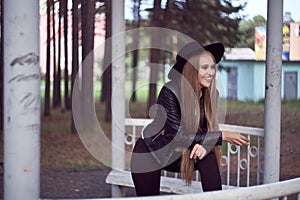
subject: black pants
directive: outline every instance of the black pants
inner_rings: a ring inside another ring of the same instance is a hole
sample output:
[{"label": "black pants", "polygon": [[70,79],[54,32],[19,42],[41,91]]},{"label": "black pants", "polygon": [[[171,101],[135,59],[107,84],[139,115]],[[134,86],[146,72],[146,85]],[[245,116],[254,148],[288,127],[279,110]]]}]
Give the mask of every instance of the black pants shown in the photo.
[{"label": "black pants", "polygon": [[[133,150],[133,154],[131,160],[132,178],[134,183],[137,196],[148,196],[159,195],[161,170],[165,170],[173,172],[180,172],[181,156],[169,165],[163,168],[159,167],[158,163],[154,158],[149,152],[146,145],[142,139],[138,139]],[[207,191],[222,190],[221,179],[219,170],[215,155],[213,152],[209,152],[203,160],[197,160],[195,163],[195,170],[199,170],[201,178],[202,187],[203,191]],[[138,172],[143,170],[141,168],[145,169],[145,167],[153,170],[149,170],[146,172]],[[148,153],[143,156],[139,156],[134,153]]]}]

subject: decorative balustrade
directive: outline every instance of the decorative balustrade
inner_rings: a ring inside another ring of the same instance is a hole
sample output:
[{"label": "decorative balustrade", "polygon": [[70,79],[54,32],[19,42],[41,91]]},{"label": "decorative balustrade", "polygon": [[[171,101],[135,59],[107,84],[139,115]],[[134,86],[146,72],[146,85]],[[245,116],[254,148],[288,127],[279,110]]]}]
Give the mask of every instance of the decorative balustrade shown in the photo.
[{"label": "decorative balustrade", "polygon": [[[223,185],[240,187],[241,186],[259,185],[262,181],[261,182],[262,167],[263,161],[262,163],[261,147],[263,139],[264,131],[263,129],[243,126],[230,125],[226,124],[220,124],[219,126],[220,130],[236,132],[243,134],[248,137],[251,141],[249,147],[241,147],[227,143],[223,143],[225,151],[222,157],[221,164],[221,169],[223,180]],[[144,126],[148,124],[152,121],[151,119],[127,118],[125,120],[126,132],[124,137],[127,151],[131,151]],[[177,173],[170,173],[163,170],[163,176],[178,178],[180,175]],[[194,181],[200,181],[199,171],[195,171]],[[128,165],[129,161],[127,160],[126,170],[130,170]]]},{"label": "decorative balustrade", "polygon": [[[161,191],[180,194],[184,195],[166,195],[154,197],[149,197],[149,199],[158,199],[172,200],[213,199],[269,199],[281,197],[284,199],[296,199],[300,200],[300,178],[264,185],[259,185],[262,183],[263,147],[263,141],[264,129],[224,124],[219,125],[220,130],[236,132],[246,135],[251,141],[249,147],[241,147],[234,145],[224,143],[223,153],[221,165],[223,187],[223,191],[201,193],[201,181],[197,172],[195,174],[195,178],[190,186],[186,186],[179,178],[180,174],[163,171],[161,179]],[[130,174],[130,170],[129,165],[130,157],[126,157],[126,170],[112,170],[108,175],[105,182],[113,185],[114,189],[111,197],[120,197],[124,195],[122,187],[134,187]],[[127,118],[125,121],[126,129],[124,137],[126,151],[131,151],[143,128],[152,121],[150,119]],[[133,199],[133,198],[125,198],[128,199]],[[145,196],[143,199],[147,199]],[[134,199],[139,199],[135,197]]]}]

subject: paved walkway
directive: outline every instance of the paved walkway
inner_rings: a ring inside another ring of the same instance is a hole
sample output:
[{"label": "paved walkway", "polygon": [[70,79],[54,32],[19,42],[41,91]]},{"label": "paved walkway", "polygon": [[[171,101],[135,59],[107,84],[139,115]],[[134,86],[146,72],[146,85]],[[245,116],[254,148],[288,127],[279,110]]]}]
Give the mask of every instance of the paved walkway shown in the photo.
[{"label": "paved walkway", "polygon": [[[68,199],[91,198],[111,198],[111,186],[105,183],[105,179],[109,171],[109,168],[85,167],[81,168],[70,168],[48,169],[41,169],[41,199]],[[3,199],[3,173],[0,177],[0,198]],[[135,192],[133,188],[129,188],[125,190],[127,196],[135,196]]]}]

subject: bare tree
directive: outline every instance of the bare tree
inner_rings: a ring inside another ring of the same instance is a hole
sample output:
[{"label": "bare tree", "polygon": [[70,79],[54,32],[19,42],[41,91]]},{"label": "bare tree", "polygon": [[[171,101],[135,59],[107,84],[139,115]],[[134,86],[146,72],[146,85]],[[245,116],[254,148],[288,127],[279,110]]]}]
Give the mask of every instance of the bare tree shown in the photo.
[{"label": "bare tree", "polygon": [[[82,118],[88,123],[92,123],[93,105],[92,107],[93,101],[93,69],[94,55],[93,51],[94,45],[94,27],[95,17],[94,19],[95,13],[95,0],[83,0],[81,4],[82,32],[82,60],[83,58],[82,67],[82,83],[81,94],[82,98],[81,102],[83,107],[81,108],[82,112]],[[90,127],[86,124],[88,129]]]},{"label": "bare tree", "polygon": [[0,121],[0,130],[4,129],[3,128],[3,77],[4,79],[3,74],[3,27],[3,0],[1,0],[0,3],[1,8],[0,9],[1,14],[0,16],[1,26],[1,30],[0,47]]},{"label": "bare tree", "polygon": [[50,25],[51,5],[52,0],[47,0],[47,38],[46,47],[47,47],[46,66],[45,84],[45,88],[44,107],[44,114],[45,116],[49,116],[50,114],[50,39],[51,41],[50,31],[51,23]]},{"label": "bare tree", "polygon": [[57,74],[56,79],[57,79],[56,83],[57,93],[57,106],[59,106],[60,107],[62,102],[61,101],[61,49],[62,47],[61,42],[62,36],[61,38],[61,33],[62,27],[61,29],[62,8],[62,0],[59,0],[59,12],[58,17],[59,22],[58,33],[58,57],[57,70]]},{"label": "bare tree", "polygon": [[105,120],[108,122],[112,121],[111,120],[111,104],[112,86],[111,88],[112,80],[112,67],[111,62],[112,58],[111,51],[112,44],[110,39],[112,35],[112,15],[111,17],[112,5],[111,0],[106,0],[105,3],[105,9],[106,23],[105,31],[106,29],[105,36],[106,41],[105,44],[104,61],[103,66],[104,64],[104,70],[102,78],[102,93],[101,98],[103,103],[104,100],[106,106],[105,107]]},{"label": "bare tree", "polygon": [[[59,92],[59,88],[58,77],[57,69],[59,65],[60,57],[60,38],[58,38],[58,61],[55,59],[57,59],[56,54],[56,34],[55,23],[56,25],[55,16],[56,16],[55,11],[55,1],[53,0],[52,3],[53,3],[52,8],[52,19],[53,45],[53,84],[53,93],[52,104],[53,108],[59,106],[58,101],[59,95],[58,97]],[[58,33],[60,33],[60,15],[59,17],[58,25],[59,23]],[[57,36],[60,37],[60,35]]]},{"label": "bare tree", "polygon": [[63,10],[64,22],[64,54],[65,60],[64,77],[64,101],[65,107],[66,109],[70,109],[70,105],[69,90],[69,80],[68,63],[68,6],[68,0],[63,0],[63,4],[62,6]]},{"label": "bare tree", "polygon": [[139,32],[138,28],[140,27],[140,10],[141,0],[133,0],[134,5],[133,8],[134,23],[134,27],[138,29],[134,32],[134,40],[133,38],[134,49],[132,59],[133,64],[132,65],[133,69],[132,78],[132,92],[131,101],[134,102],[136,101],[136,89],[137,75],[138,57],[139,36]]},{"label": "bare tree", "polygon": [[[159,70],[156,64],[157,63],[159,63],[160,59],[160,50],[153,48],[152,47],[150,54],[150,65],[151,69],[150,70],[150,76],[149,93],[148,108],[150,108],[156,102],[156,98],[157,88],[156,89],[158,78],[158,74]],[[161,0],[154,0],[154,3],[153,14],[151,22],[153,27],[158,27],[160,26]],[[155,29],[152,34],[151,40],[152,46],[158,46],[156,45],[160,42],[159,35],[159,34]]]},{"label": "bare tree", "polygon": [[[79,30],[78,29],[79,20],[78,4],[78,0],[72,0],[73,4],[72,5],[72,70],[71,83],[72,81],[71,88],[72,93],[73,91],[74,85],[78,71],[79,65],[78,54],[79,56],[78,49],[79,48],[78,41],[79,41],[78,34]],[[71,129],[72,133],[75,133],[76,132],[73,115],[72,113],[72,120]],[[72,108],[72,103],[71,106],[71,111],[73,111]],[[72,94],[71,97],[71,103],[72,101]]]}]

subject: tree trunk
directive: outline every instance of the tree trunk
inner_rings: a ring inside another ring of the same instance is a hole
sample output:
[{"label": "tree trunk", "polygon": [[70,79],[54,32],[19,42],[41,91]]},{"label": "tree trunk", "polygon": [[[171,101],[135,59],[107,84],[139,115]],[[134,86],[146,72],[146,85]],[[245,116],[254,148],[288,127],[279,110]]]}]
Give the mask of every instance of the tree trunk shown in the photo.
[{"label": "tree trunk", "polygon": [[69,80],[68,63],[68,6],[68,0],[63,0],[64,6],[63,4],[64,26],[64,54],[65,60],[64,77],[64,81],[65,85],[64,90],[64,99],[65,107],[66,109],[70,109],[70,105],[69,90]]},{"label": "tree trunk", "polygon": [[166,1],[166,5],[165,8],[166,6],[164,13],[164,17],[163,21],[164,25],[162,25],[166,28],[168,28],[170,25],[171,19],[173,18],[172,11],[174,3],[174,0],[168,0]]},{"label": "tree trunk", "polygon": [[[0,48],[0,121],[0,130],[3,130],[3,28],[1,28]],[[1,5],[1,8],[0,9],[1,13],[0,18],[1,16],[0,22],[1,20],[1,27],[3,27],[3,0],[0,1]]]},{"label": "tree trunk", "polygon": [[136,101],[136,89],[137,75],[138,57],[139,37],[139,33],[138,29],[140,25],[140,8],[141,0],[134,0],[134,9],[133,7],[134,20],[135,24],[134,25],[137,29],[138,30],[134,32],[133,41],[134,48],[133,55],[133,63],[132,68],[133,66],[132,77],[132,90],[131,101],[134,102]]},{"label": "tree trunk", "polygon": [[45,116],[49,116],[50,114],[50,39],[51,41],[50,30],[51,25],[50,22],[50,18],[51,10],[50,12],[51,4],[51,0],[47,0],[47,46],[46,66],[45,83],[45,89],[44,106],[44,114]]},{"label": "tree trunk", "polygon": [[94,122],[91,120],[93,119],[94,109],[93,111],[94,105],[93,96],[93,71],[94,55],[93,51],[94,45],[94,28],[95,0],[83,0],[81,5],[82,15],[82,60],[83,58],[82,67],[82,89],[81,87],[82,95],[82,116],[84,121],[83,123],[85,128],[91,128],[89,125]]},{"label": "tree trunk", "polygon": [[103,66],[103,70],[104,70],[102,78],[102,90],[101,101],[106,103],[105,104],[105,120],[108,122],[112,121],[111,120],[111,104],[112,86],[111,88],[112,80],[112,64],[111,66],[112,58],[111,51],[112,45],[111,41],[112,31],[112,20],[111,16],[112,6],[111,0],[106,0],[105,3],[105,9],[106,23],[105,31],[106,29],[105,38],[106,39],[105,46],[104,59]]},{"label": "tree trunk", "polygon": [[58,56],[57,73],[57,77],[56,75],[57,81],[57,85],[56,83],[57,91],[57,106],[60,107],[61,107],[61,75],[61,46],[62,48],[61,41],[61,28],[62,8],[62,0],[60,0],[59,3],[59,17],[58,40]]},{"label": "tree trunk", "polygon": [[[156,63],[159,63],[160,59],[160,50],[152,48],[150,54],[151,52],[150,59],[150,75],[149,94],[148,108],[149,110],[151,106],[156,103],[156,95],[157,89],[156,87],[157,85],[159,68],[158,68]],[[152,26],[155,27],[159,27],[160,16],[161,4],[161,0],[155,0],[154,3],[154,9],[152,21]],[[157,46],[156,44],[160,43],[159,38],[159,34],[156,30],[154,31],[153,31],[151,40],[152,46]]]},{"label": "tree trunk", "polygon": [[[78,25],[79,21],[78,20],[79,16],[78,9],[78,0],[73,0],[72,9],[73,13],[72,14],[72,73],[71,80],[72,84],[71,85],[71,90],[73,94],[73,90],[76,78],[78,71],[79,65],[78,54],[79,56],[78,49],[79,45],[78,44]],[[69,105],[71,105],[72,117],[71,115],[72,119],[71,129],[72,133],[76,133],[76,129],[74,121],[73,114],[72,104]],[[71,103],[72,101],[72,94],[71,97]]]},{"label": "tree trunk", "polygon": [[56,31],[55,27],[56,23],[55,18],[55,2],[56,1],[52,0],[52,32],[53,38],[52,42],[53,48],[53,82],[53,93],[52,104],[53,108],[57,107],[58,97],[57,92],[57,70],[56,53]]}]

